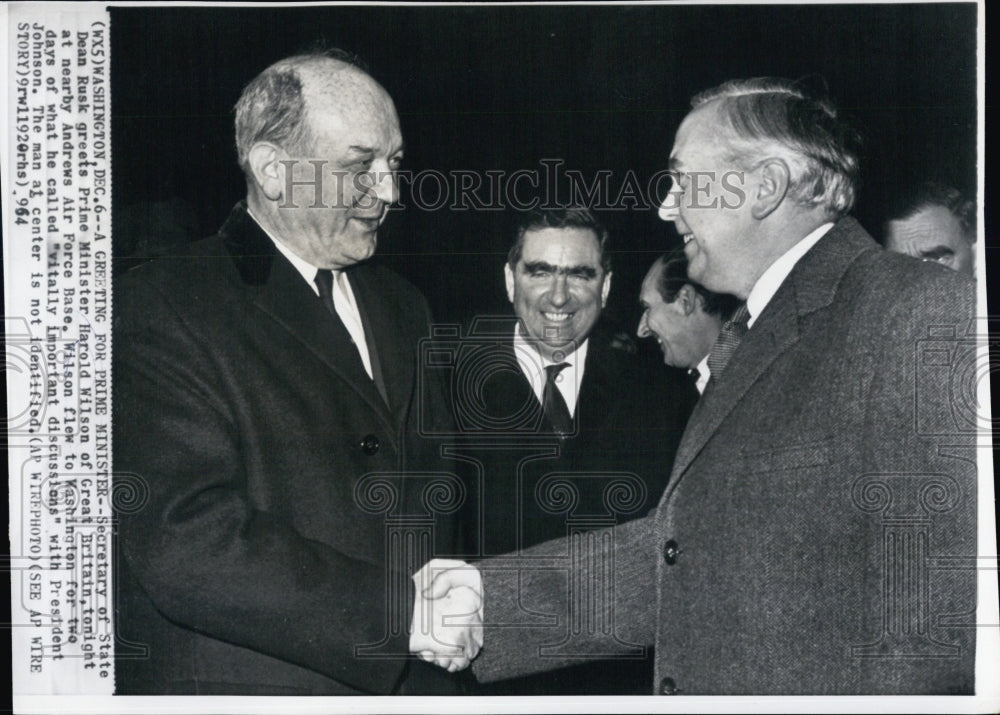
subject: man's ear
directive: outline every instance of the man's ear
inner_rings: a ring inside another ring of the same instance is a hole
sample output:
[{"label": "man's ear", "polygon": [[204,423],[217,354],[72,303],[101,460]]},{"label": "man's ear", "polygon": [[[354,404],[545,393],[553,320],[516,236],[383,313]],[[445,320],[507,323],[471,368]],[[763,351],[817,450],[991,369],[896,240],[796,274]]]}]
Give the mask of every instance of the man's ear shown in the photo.
[{"label": "man's ear", "polygon": [[606,303],[610,290],[612,278],[612,272],[608,272],[604,277],[603,281],[601,297],[601,301],[602,309],[606,307]]},{"label": "man's ear", "polygon": [[778,208],[787,195],[790,181],[790,170],[785,160],[781,158],[769,158],[758,168],[757,172],[760,178],[756,192],[756,196],[751,209],[751,213],[754,218],[760,220],[766,217]]},{"label": "man's ear", "polygon": [[271,201],[282,200],[285,183],[285,167],[280,160],[284,153],[276,146],[268,142],[258,142],[252,146],[248,155],[248,164],[257,185],[262,193]]},{"label": "man's ear", "polygon": [[694,287],[686,282],[678,291],[675,297],[675,300],[681,309],[684,316],[688,316],[692,314],[697,306],[697,302],[700,298]]},{"label": "man's ear", "polygon": [[514,300],[514,275],[509,263],[504,263],[504,269],[506,290],[509,301],[513,304]]}]

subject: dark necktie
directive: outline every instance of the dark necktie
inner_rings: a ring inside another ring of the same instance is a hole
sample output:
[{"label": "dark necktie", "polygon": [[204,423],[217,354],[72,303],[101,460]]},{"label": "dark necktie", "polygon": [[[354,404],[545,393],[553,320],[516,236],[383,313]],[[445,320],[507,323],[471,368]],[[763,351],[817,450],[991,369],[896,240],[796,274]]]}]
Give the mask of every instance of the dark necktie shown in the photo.
[{"label": "dark necktie", "polygon": [[[318,269],[315,280],[322,302],[330,314],[344,326],[350,337],[350,332],[347,328],[345,317],[341,315],[333,296],[333,272],[328,269]],[[371,376],[384,402],[389,405],[388,395],[382,377],[377,355],[372,348],[370,340],[366,340],[372,371]],[[355,344],[362,367],[367,372],[368,368],[364,365],[364,361],[361,355],[361,349]]]},{"label": "dark necktie", "polygon": [[562,435],[570,434],[573,430],[573,420],[565,401],[556,384],[556,377],[564,368],[568,367],[569,363],[564,362],[557,364],[550,365],[545,368],[546,374],[546,381],[543,392],[543,410],[546,417],[555,431]]},{"label": "dark necktie", "polygon": [[711,350],[707,361],[710,371],[710,381],[715,382],[721,375],[739,344],[748,329],[749,312],[744,302],[736,310],[731,318],[723,326],[716,341]]},{"label": "dark necktie", "polygon": [[315,282],[324,305],[331,314],[339,319],[333,299],[332,290],[333,280],[332,271],[328,269],[318,269],[315,278]]}]

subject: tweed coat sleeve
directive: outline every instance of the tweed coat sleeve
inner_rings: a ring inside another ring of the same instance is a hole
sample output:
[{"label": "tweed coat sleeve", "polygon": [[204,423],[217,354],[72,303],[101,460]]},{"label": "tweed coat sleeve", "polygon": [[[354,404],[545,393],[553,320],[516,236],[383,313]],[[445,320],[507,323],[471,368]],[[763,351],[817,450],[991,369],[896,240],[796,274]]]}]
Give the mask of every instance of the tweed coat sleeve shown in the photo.
[{"label": "tweed coat sleeve", "polygon": [[[870,623],[870,633],[883,633],[866,644],[859,638],[851,653],[868,661],[869,667],[855,677],[854,689],[861,693],[973,693],[976,639],[975,628],[954,627],[973,617],[976,600],[977,467],[975,456],[977,364],[974,284],[953,272],[928,263],[915,267],[904,258],[887,254],[869,285],[878,285],[869,301],[888,313],[881,325],[879,350],[872,353],[870,384],[864,396],[863,422],[858,446],[860,463],[850,495],[853,506],[881,527],[883,569],[896,577],[882,582],[880,607],[882,624]],[[895,633],[909,630],[923,618],[930,624],[930,635],[920,631],[918,644],[928,650],[924,658],[885,658],[875,654],[904,650]],[[898,574],[904,574],[910,582],[904,585]],[[841,579],[852,576],[846,569]]]},{"label": "tweed coat sleeve", "polygon": [[[115,394],[116,479],[130,472],[148,493],[148,502],[133,514],[121,514],[119,544],[132,572],[158,611],[175,624],[212,638],[300,665],[365,692],[390,692],[404,671],[412,587],[401,596],[395,617],[405,624],[385,647],[403,658],[356,658],[355,646],[384,639],[390,617],[374,596],[385,593],[385,565],[307,534],[310,526],[286,515],[288,500],[309,501],[310,493],[294,493],[303,487],[295,473],[269,475],[272,484],[287,484],[269,491],[251,484],[245,456],[264,448],[237,426],[237,391],[223,387],[222,368],[234,360],[224,349],[213,353],[212,340],[224,348],[229,336],[222,325],[206,327],[174,309],[170,293],[128,283],[116,289]],[[311,445],[296,446],[297,432],[278,415],[265,419],[269,442],[292,455],[299,448],[304,466],[311,458]],[[275,375],[273,389],[287,392],[292,388]],[[246,390],[252,412],[254,384]],[[333,529],[348,530],[354,526],[343,521]],[[290,375],[303,366],[287,365]]]},{"label": "tweed coat sleeve", "polygon": [[[651,534],[656,513],[607,529],[590,532],[582,540],[558,539],[523,551],[520,557],[487,559],[477,564],[482,573],[485,598],[485,646],[471,668],[481,683],[541,672],[588,660],[642,656],[654,637],[657,608],[655,595],[656,555]],[[590,609],[600,612],[598,628],[581,627]]]},{"label": "tweed coat sleeve", "polygon": [[868,436],[864,464],[872,471],[902,471],[914,468],[926,474],[929,463],[947,461],[945,446],[969,446],[973,437],[972,417],[976,409],[974,388],[976,335],[974,284],[953,273],[927,264],[918,279],[898,280],[882,289],[893,293],[880,304],[891,313],[887,322],[890,328],[882,331],[881,351],[874,357],[872,383],[867,398],[866,413]]}]

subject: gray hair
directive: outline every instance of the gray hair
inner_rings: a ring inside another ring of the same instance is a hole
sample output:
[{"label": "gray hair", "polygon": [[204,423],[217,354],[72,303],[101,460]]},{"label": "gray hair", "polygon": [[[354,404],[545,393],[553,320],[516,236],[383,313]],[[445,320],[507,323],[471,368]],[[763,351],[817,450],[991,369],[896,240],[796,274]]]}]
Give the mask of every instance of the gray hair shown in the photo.
[{"label": "gray hair", "polygon": [[797,84],[785,79],[764,77],[741,80],[732,80],[698,94],[691,100],[694,108],[720,98],[720,114],[733,133],[734,163],[750,170],[771,151],[778,150],[788,163],[791,172],[789,194],[798,204],[809,207],[824,206],[830,218],[837,218],[849,212],[854,204],[860,181],[859,155],[860,139],[857,133],[838,118],[836,109],[829,100],[808,96]]},{"label": "gray hair", "polygon": [[244,173],[249,173],[248,156],[254,144],[264,141],[271,142],[291,152],[306,152],[313,145],[314,139],[306,114],[300,70],[307,65],[333,59],[358,68],[367,74],[367,69],[356,55],[336,48],[306,52],[280,60],[267,68],[247,84],[235,106],[235,139],[238,162]]}]

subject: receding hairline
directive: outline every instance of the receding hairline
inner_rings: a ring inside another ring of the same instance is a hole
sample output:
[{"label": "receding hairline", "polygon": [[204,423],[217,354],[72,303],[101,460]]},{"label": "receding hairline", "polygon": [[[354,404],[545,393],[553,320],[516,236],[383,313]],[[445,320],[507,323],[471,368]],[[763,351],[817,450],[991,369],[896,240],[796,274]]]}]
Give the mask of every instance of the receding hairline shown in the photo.
[{"label": "receding hairline", "polygon": [[[734,122],[729,109],[733,102],[744,96],[772,94],[763,90],[729,94],[721,94],[704,99],[693,105],[683,122],[701,113],[694,121],[704,134],[710,135],[719,150],[734,160],[751,149],[759,156],[771,155],[779,157],[791,154],[801,155],[801,153],[777,140],[764,138],[751,138],[741,135]],[[712,122],[710,129],[705,127],[705,122]]]},{"label": "receding hairline", "polygon": [[661,255],[654,259],[644,276],[640,285],[640,295],[648,286],[659,295],[664,302],[668,302],[665,295],[661,292],[661,285],[663,274],[666,268],[666,259]]},{"label": "receding hairline", "polygon": [[666,267],[668,259],[663,255],[658,255],[653,261],[648,268],[643,280],[645,280],[651,277],[658,277]]},{"label": "receding hairline", "polygon": [[[727,153],[733,153],[736,143],[743,141],[733,125],[725,108],[727,97],[720,96],[712,98],[692,107],[682,120],[681,127],[688,124],[688,134],[696,132],[712,139],[718,149],[722,149]],[[679,170],[692,167],[684,167],[681,160],[672,154],[670,158],[671,167]]]},{"label": "receding hairline", "polygon": [[[648,281],[652,288],[666,304],[673,303],[677,298],[681,287],[692,284],[687,275],[687,261],[682,248],[678,251],[665,253],[656,257],[647,271],[642,283],[642,289],[646,286]],[[682,261],[685,265],[683,280],[673,280],[668,277],[668,268]],[[668,281],[678,286],[671,298],[668,294]]]},{"label": "receding hairline", "polygon": [[393,100],[386,89],[364,69],[344,60],[322,56],[305,56],[299,61],[292,57],[282,61],[288,63],[287,67],[295,72],[301,84],[301,93],[303,104],[303,121],[310,137],[310,144],[316,143],[323,131],[322,117],[336,115],[349,124],[360,114],[364,116],[383,116],[390,113],[397,125],[399,121]]},{"label": "receding hairline", "polygon": [[307,56],[296,62],[296,58],[289,58],[276,64],[288,63],[286,67],[295,71],[302,85],[302,94],[307,110],[311,106],[323,106],[328,104],[335,107],[363,102],[373,105],[384,102],[393,107],[392,99],[386,89],[366,71],[345,61],[334,58]]},{"label": "receding hairline", "polygon": [[841,119],[831,99],[810,93],[789,80],[773,77],[759,77],[743,80],[731,80],[692,97],[692,114],[704,109],[706,116],[714,116],[720,133],[727,135],[713,140],[729,147],[729,160],[748,170],[768,155],[784,158],[789,163],[790,177],[788,194],[795,203],[810,208],[821,208],[828,217],[837,218],[849,212],[854,205],[859,188],[860,136]]}]

